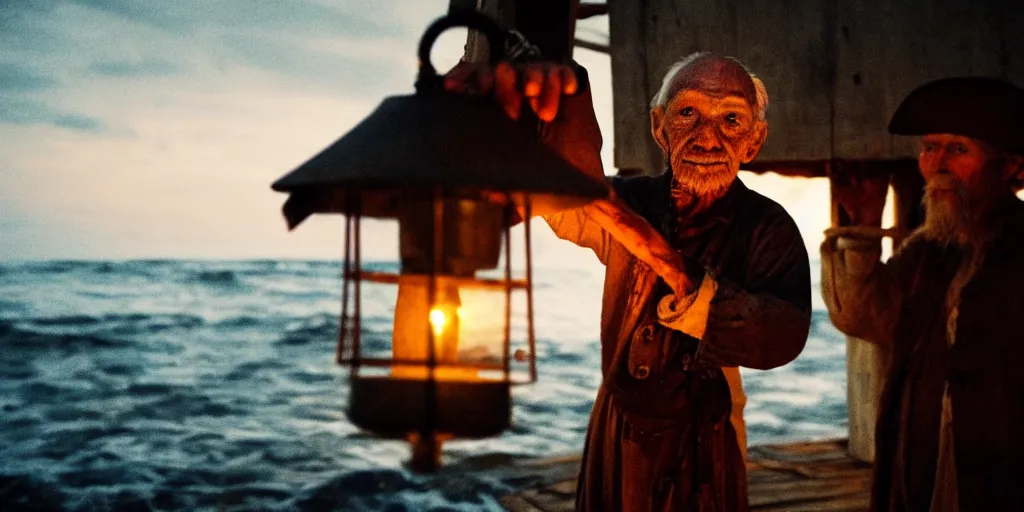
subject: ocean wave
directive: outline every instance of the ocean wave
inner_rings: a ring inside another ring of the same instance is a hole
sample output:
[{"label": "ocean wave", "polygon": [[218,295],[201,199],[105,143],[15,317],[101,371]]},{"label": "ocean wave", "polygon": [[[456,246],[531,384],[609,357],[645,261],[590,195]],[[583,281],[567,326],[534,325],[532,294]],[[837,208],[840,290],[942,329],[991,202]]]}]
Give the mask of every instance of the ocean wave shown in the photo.
[{"label": "ocean wave", "polygon": [[171,387],[163,393],[154,393],[158,398],[151,402],[140,403],[125,413],[121,419],[176,421],[182,418],[199,418],[203,417],[220,418],[246,412],[217,401],[188,389],[178,390]]},{"label": "ocean wave", "polygon": [[400,263],[393,261],[362,261],[361,266],[363,270],[375,272],[379,272],[396,273],[400,272],[401,267]]},{"label": "ocean wave", "polygon": [[513,490],[506,486],[478,479],[468,478],[463,475],[447,475],[443,478],[415,479],[406,472],[396,470],[354,471],[335,478],[309,491],[294,503],[299,510],[404,511],[504,511],[497,503],[493,496]]},{"label": "ocean wave", "polygon": [[131,340],[123,340],[93,335],[52,333],[19,327],[19,322],[0,320],[0,344],[9,348],[23,348],[35,350],[65,349],[76,350],[109,349],[127,346],[134,344]]},{"label": "ocean wave", "polygon": [[105,262],[98,262],[71,260],[50,260],[52,261],[31,262],[22,267],[34,273],[55,274],[61,274],[83,269],[92,268],[103,264]]},{"label": "ocean wave", "polygon": [[268,373],[289,370],[293,366],[288,362],[276,359],[264,360],[242,362],[223,375],[224,380],[229,381],[240,381],[250,379],[254,375],[261,373]]},{"label": "ocean wave", "polygon": [[37,511],[60,510],[64,509],[65,497],[56,485],[42,481],[30,475],[20,474],[0,474],[0,503],[3,503],[6,510],[15,511]]},{"label": "ocean wave", "polygon": [[262,325],[266,322],[265,320],[251,315],[242,315],[225,318],[217,321],[212,326],[219,329],[238,329],[256,327]]},{"label": "ocean wave", "polygon": [[0,299],[0,314],[5,316],[15,314],[24,314],[27,310],[26,304],[16,300],[4,299]]},{"label": "ocean wave", "polygon": [[204,326],[206,321],[198,315],[184,313],[170,314],[111,313],[100,315],[86,315],[78,314],[48,317],[31,317],[18,320],[0,320],[0,340],[15,343],[35,342],[39,343],[54,342],[62,345],[86,343],[98,348],[118,346],[127,343],[131,343],[130,339],[141,335],[174,330],[193,330]]},{"label": "ocean wave", "polygon": [[197,283],[206,285],[226,287],[234,287],[241,286],[241,281],[237,274],[231,270],[201,270],[183,277],[184,282],[189,283]]},{"label": "ocean wave", "polygon": [[[347,421],[348,372],[333,363],[340,308],[340,261],[218,261],[133,260],[104,262],[0,263],[0,489],[0,503],[69,510],[152,509],[195,510],[500,510],[495,498],[531,480],[510,468],[517,459],[581,450],[589,413],[602,376],[599,325],[601,271],[537,272],[538,304],[536,311],[538,383],[514,389],[513,428],[493,439],[452,441],[445,446],[446,467],[436,476],[413,475],[407,468],[408,446],[401,442],[380,440]],[[748,395],[748,429],[752,443],[839,433],[845,430],[845,344],[821,309],[814,311],[811,337],[800,359],[770,372],[744,371],[744,387]],[[368,293],[364,297],[361,327],[364,354],[389,352],[394,295]],[[369,262],[369,268],[396,272],[397,263]]]},{"label": "ocean wave", "polygon": [[308,318],[294,321],[285,327],[283,334],[276,343],[282,345],[304,345],[315,342],[336,339],[340,328],[340,320],[336,315],[319,314]]}]

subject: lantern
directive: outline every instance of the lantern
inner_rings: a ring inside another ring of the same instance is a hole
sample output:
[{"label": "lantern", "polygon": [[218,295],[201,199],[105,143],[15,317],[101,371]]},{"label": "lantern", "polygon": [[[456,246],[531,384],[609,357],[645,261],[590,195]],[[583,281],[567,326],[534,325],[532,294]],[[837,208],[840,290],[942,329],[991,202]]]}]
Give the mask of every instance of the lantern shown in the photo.
[{"label": "lantern", "polygon": [[[504,34],[492,20],[472,11],[445,15],[430,26],[419,43],[420,68],[414,95],[389,98],[350,132],[272,185],[273,190],[290,193],[283,210],[291,230],[313,213],[342,213],[346,218],[342,302],[337,362],[350,367],[349,418],[355,425],[385,438],[409,440],[413,446],[413,469],[432,470],[438,466],[442,441],[453,438],[478,438],[497,435],[511,424],[511,385],[535,381],[529,222],[525,222],[525,277],[512,277],[510,228],[518,220],[580,206],[608,194],[606,184],[583,174],[537,141],[536,126],[509,120],[489,98],[446,93],[428,55],[434,42],[443,31],[458,26],[480,30],[487,36],[495,62],[504,46]],[[398,286],[390,351],[369,351],[361,344],[361,284],[370,282]],[[400,271],[393,273],[363,267],[360,222],[364,217],[398,219]],[[516,380],[511,369],[511,296],[516,291],[525,291],[527,343],[528,378]],[[482,289],[500,294],[504,303],[485,311],[472,311],[474,318],[500,319],[503,329],[467,333],[466,296]]]}]

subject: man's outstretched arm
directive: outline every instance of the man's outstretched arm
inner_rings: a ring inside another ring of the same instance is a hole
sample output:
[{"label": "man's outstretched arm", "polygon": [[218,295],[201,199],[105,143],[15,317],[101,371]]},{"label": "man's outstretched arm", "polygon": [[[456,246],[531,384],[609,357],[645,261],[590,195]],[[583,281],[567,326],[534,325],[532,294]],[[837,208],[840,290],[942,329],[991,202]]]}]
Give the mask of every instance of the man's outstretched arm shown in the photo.
[{"label": "man's outstretched arm", "polygon": [[[582,75],[578,78],[582,88],[574,95],[563,98],[557,116],[551,121],[542,125],[540,131],[542,142],[568,162],[585,173],[609,181],[614,178],[605,178],[600,153],[603,142],[593,105],[591,93],[585,71],[579,67],[575,73]],[[591,249],[602,263],[606,264],[611,242],[610,234],[593,218],[594,208],[592,204],[584,207],[542,216],[556,235],[579,246]]]},{"label": "man's outstretched arm", "polygon": [[885,346],[890,346],[903,299],[896,273],[905,254],[897,253],[886,263],[880,262],[881,248],[879,239],[832,234],[821,244],[821,290],[833,324],[843,333]]},{"label": "man's outstretched arm", "polygon": [[[556,235],[580,246],[592,249],[602,262],[606,264],[611,241],[618,242],[639,260],[649,266],[677,293],[688,294],[694,291],[683,260],[658,231],[616,194],[612,182],[620,178],[609,177],[609,198],[597,200],[585,207],[544,217]],[[542,141],[570,163],[589,175],[604,177],[600,154],[602,139],[585,70],[577,67],[581,89],[578,94],[563,99],[557,117],[542,127]]]}]

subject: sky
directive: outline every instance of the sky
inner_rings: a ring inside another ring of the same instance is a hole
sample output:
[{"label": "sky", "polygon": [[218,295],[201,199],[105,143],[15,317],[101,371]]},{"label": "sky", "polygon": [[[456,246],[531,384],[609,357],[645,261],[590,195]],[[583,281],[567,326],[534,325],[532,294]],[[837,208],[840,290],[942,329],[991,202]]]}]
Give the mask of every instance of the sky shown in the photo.
[{"label": "sky", "polygon": [[[175,258],[213,259],[270,258],[339,258],[343,223],[339,216],[315,216],[289,233],[279,212],[285,196],[270,190],[270,184],[340,137],[373,110],[386,96],[411,94],[416,70],[415,46],[428,23],[446,12],[449,0],[180,0],[157,2],[142,0],[0,0],[0,260]],[[829,220],[828,182],[743,174],[746,184],[786,206],[797,221],[813,258]],[[606,136],[603,157],[607,174],[614,173],[610,66],[608,56],[577,48],[576,59],[590,71],[598,119]],[[555,239],[547,229],[535,229],[535,251],[539,262],[570,264],[581,257],[580,250]],[[461,57],[466,32],[452,29],[435,45],[434,62],[443,71]],[[607,41],[607,19],[583,21],[577,35],[590,40]],[[388,245],[393,238],[385,228],[370,245]]]}]

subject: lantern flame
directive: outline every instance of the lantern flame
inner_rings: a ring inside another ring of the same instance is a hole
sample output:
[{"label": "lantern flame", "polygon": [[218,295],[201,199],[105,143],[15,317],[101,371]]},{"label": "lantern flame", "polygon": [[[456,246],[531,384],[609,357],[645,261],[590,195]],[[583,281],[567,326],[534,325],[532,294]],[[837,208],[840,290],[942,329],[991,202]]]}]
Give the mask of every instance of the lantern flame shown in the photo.
[{"label": "lantern flame", "polygon": [[444,332],[445,327],[448,322],[447,316],[444,311],[438,308],[433,308],[429,314],[429,320],[433,328],[435,336],[441,336]]},{"label": "lantern flame", "polygon": [[455,362],[458,358],[459,335],[461,315],[461,307],[446,303],[441,303],[431,308],[428,314],[428,319],[433,332],[433,347],[438,360],[446,362]]}]

